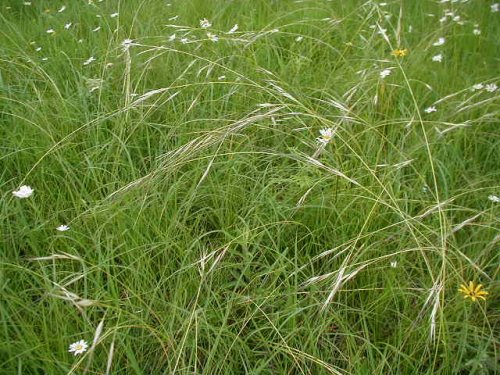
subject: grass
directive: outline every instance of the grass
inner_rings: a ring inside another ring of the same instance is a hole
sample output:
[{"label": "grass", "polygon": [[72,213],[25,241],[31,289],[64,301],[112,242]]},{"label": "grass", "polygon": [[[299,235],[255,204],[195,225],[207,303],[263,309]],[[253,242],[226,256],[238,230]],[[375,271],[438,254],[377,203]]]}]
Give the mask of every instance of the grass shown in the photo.
[{"label": "grass", "polygon": [[[457,2],[419,1],[292,1],[118,0],[66,2],[4,0],[0,6],[0,118],[1,122],[0,193],[1,240],[0,369],[1,374],[241,374],[494,374],[498,359],[498,210],[500,146],[498,127],[498,38],[500,25],[493,1],[474,0]],[[471,280],[484,284],[489,298],[475,302],[463,298],[457,288]],[[77,357],[68,352],[69,344],[84,339],[92,347]],[[23,185],[32,186],[34,195],[20,200],[11,193]],[[325,127],[336,133],[327,144],[315,141]],[[404,58],[390,55],[395,48],[408,48]],[[199,26],[203,17],[213,24],[205,30]],[[70,225],[70,231],[56,231],[60,224]],[[386,78],[379,76],[384,68],[392,71]],[[442,36],[445,45],[432,46]],[[431,61],[440,52],[443,62]],[[238,31],[227,33],[237,23]]]}]

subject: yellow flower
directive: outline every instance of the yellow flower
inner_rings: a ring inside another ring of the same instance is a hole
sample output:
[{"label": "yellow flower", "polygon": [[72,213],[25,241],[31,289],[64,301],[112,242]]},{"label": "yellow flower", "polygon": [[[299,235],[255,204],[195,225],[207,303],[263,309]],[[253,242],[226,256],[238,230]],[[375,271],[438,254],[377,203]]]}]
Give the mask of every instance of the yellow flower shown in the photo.
[{"label": "yellow flower", "polygon": [[394,56],[399,57],[403,57],[407,55],[408,54],[408,50],[406,48],[404,49],[398,49],[400,48],[393,50],[391,54]]},{"label": "yellow flower", "polygon": [[484,286],[482,284],[478,284],[476,285],[473,281],[469,281],[469,285],[467,287],[465,284],[461,284],[459,289],[457,290],[460,292],[464,294],[464,298],[471,298],[473,302],[480,298],[484,300],[486,300],[485,296],[490,294],[486,291],[480,289]]}]

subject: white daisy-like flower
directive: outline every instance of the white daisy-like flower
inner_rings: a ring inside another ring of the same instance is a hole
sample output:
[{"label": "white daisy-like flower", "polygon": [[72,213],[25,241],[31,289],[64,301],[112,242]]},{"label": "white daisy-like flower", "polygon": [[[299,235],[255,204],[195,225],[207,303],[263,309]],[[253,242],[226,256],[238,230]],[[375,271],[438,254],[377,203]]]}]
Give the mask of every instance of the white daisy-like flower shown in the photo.
[{"label": "white daisy-like flower", "polygon": [[83,64],[85,66],[90,64],[96,60],[97,59],[93,56],[90,57],[90,58],[86,60]]},{"label": "white daisy-like flower", "polygon": [[235,33],[238,29],[239,28],[238,24],[235,24],[227,33],[227,34],[231,34]]},{"label": "white daisy-like flower", "polygon": [[295,39],[296,42],[299,42],[303,41],[304,37],[302,36],[297,36]]},{"label": "white daisy-like flower", "polygon": [[70,21],[68,24],[67,22],[64,26],[65,29],[68,30],[69,30],[72,25],[72,24]]},{"label": "white daisy-like flower", "polygon": [[218,80],[225,80],[226,78],[226,76],[224,75],[222,75],[218,77]]},{"label": "white daisy-like flower", "polygon": [[121,44],[122,49],[124,52],[129,50],[129,49],[134,43],[135,42],[131,39],[126,38],[128,39],[123,40]]},{"label": "white daisy-like flower", "polygon": [[61,231],[59,232],[63,232],[66,231],[70,229],[70,227],[66,225],[61,225],[57,227],[56,230]]},{"label": "white daisy-like flower", "polygon": [[21,199],[30,197],[33,193],[34,191],[35,190],[30,187],[31,186],[23,185],[17,191],[13,191],[12,194],[16,197]]},{"label": "white daisy-like flower", "polygon": [[492,84],[488,84],[485,86],[485,90],[489,92],[493,92],[492,93],[496,91],[497,89],[497,85],[494,83],[490,83]]},{"label": "white daisy-like flower", "polygon": [[212,26],[212,25],[208,19],[204,18],[201,20],[200,20],[199,24],[201,28],[208,28]]},{"label": "white daisy-like flower", "polygon": [[479,84],[474,84],[471,89],[471,91],[475,91],[480,90],[484,88],[484,85],[481,83],[477,83]]},{"label": "white daisy-like flower", "polygon": [[316,138],[317,142],[321,143],[326,145],[327,144],[330,142],[334,135],[334,129],[330,128],[325,128],[320,130],[320,134],[321,136]]},{"label": "white daisy-like flower", "polygon": [[437,111],[436,107],[434,106],[432,106],[427,108],[423,111],[426,113],[432,113]]},{"label": "white daisy-like flower", "polygon": [[390,75],[393,72],[389,69],[385,69],[380,72],[380,78],[382,78],[382,79]]},{"label": "white daisy-like flower", "polygon": [[495,195],[489,195],[488,198],[491,201],[496,203],[500,203],[500,197],[499,197]]},{"label": "white daisy-like flower", "polygon": [[57,11],[60,13],[62,13],[66,8],[66,6],[64,5]]},{"label": "white daisy-like flower", "polygon": [[186,44],[190,41],[189,40],[187,37],[184,37],[180,39],[181,43]]},{"label": "white daisy-like flower", "polygon": [[86,341],[82,340],[81,340],[69,345],[69,349],[68,351],[73,353],[75,356],[83,353],[88,350],[88,345]]},{"label": "white daisy-like flower", "polygon": [[40,52],[42,49],[42,47],[37,47],[35,50],[35,51]]},{"label": "white daisy-like flower", "polygon": [[49,34],[54,34],[55,32],[55,30],[51,28],[51,29],[46,30],[46,33]]},{"label": "white daisy-like flower", "polygon": [[170,36],[169,35],[168,41],[174,41],[176,39],[176,35],[175,33],[173,34]]},{"label": "white daisy-like flower", "polygon": [[476,35],[481,35],[481,30],[477,28],[476,28],[473,30],[473,34]]},{"label": "white daisy-like flower", "polygon": [[433,42],[433,46],[440,46],[444,45],[446,40],[445,39],[444,37],[440,37],[434,44]]},{"label": "white daisy-like flower", "polygon": [[207,35],[206,33],[208,39],[209,39],[213,42],[217,42],[219,41],[219,37],[216,35],[212,33],[208,32],[207,31]]},{"label": "white daisy-like flower", "polygon": [[458,22],[460,21],[461,17],[458,15],[457,15],[453,17],[453,21]]},{"label": "white daisy-like flower", "polygon": [[110,17],[113,18],[114,18],[119,16],[119,13],[117,12],[110,14]]},{"label": "white daisy-like flower", "polygon": [[490,6],[491,10],[491,12],[499,12],[500,10],[500,3],[495,3]]},{"label": "white daisy-like flower", "polygon": [[390,265],[392,268],[396,268],[398,263],[397,261],[392,261],[391,260]]},{"label": "white daisy-like flower", "polygon": [[433,62],[442,62],[443,58],[443,55],[441,54],[440,54],[433,56],[432,59]]}]

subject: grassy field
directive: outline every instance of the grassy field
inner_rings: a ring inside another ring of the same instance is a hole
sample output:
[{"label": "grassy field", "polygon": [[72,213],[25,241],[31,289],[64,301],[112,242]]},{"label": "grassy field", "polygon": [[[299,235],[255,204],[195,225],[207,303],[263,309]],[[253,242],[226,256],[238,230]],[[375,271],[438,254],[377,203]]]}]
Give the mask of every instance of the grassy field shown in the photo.
[{"label": "grassy field", "polygon": [[488,0],[299,0],[31,0],[0,1],[0,283],[0,374],[31,374],[494,374],[498,363],[498,302],[500,177],[499,68],[500,5]]}]

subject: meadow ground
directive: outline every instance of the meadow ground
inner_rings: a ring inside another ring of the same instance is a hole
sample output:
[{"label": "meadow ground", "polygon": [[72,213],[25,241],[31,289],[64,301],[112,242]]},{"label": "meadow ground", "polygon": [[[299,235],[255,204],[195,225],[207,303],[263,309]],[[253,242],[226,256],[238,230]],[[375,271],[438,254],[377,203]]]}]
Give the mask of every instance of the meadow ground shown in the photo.
[{"label": "meadow ground", "polygon": [[0,1],[0,228],[0,374],[494,374],[498,359],[498,271],[500,187],[499,66],[500,4],[487,0],[299,0],[31,0]]}]

